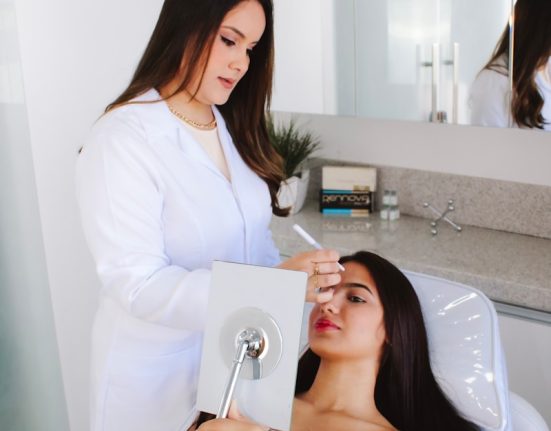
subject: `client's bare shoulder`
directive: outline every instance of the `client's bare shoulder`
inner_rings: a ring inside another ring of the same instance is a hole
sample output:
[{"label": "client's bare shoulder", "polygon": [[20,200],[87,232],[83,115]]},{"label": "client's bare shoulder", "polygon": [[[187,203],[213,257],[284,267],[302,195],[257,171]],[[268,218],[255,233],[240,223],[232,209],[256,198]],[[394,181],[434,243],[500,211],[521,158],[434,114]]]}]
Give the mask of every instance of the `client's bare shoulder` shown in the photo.
[{"label": "client's bare shoulder", "polygon": [[332,411],[319,411],[310,403],[295,397],[294,404],[291,431],[308,431],[312,430],[321,431],[325,430],[330,431],[345,429],[348,431],[397,431],[381,414],[368,420],[351,417],[343,413]]}]

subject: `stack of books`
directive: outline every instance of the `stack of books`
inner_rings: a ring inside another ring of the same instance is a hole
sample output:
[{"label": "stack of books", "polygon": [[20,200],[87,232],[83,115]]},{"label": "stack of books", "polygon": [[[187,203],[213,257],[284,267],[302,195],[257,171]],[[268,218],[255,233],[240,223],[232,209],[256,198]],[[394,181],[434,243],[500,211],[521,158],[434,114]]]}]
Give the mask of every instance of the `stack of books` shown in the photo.
[{"label": "stack of books", "polygon": [[324,166],[322,169],[322,187],[320,193],[320,212],[327,215],[362,216],[368,216],[374,209],[374,204],[376,188],[376,169],[369,167],[343,166]]}]

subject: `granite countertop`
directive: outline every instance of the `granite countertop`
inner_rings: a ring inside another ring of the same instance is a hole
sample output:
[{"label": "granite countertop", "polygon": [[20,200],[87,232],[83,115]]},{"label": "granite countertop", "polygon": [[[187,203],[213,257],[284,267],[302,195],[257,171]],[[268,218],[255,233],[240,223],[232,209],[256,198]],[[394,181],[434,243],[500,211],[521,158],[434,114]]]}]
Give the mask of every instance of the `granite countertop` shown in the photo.
[{"label": "granite countertop", "polygon": [[292,230],[292,225],[297,222],[325,247],[336,249],[342,255],[349,254],[361,249],[373,251],[388,259],[402,269],[433,275],[466,284],[479,289],[494,301],[551,313],[551,240],[494,230],[467,226],[459,233],[446,224],[439,226],[439,234],[432,237],[428,219],[402,215],[399,220],[389,222],[380,219],[377,212],[366,218],[356,218],[333,216],[324,216],[318,212],[316,201],[307,201],[302,211],[287,218],[273,217],[271,227],[275,243],[284,257],[312,248]]}]

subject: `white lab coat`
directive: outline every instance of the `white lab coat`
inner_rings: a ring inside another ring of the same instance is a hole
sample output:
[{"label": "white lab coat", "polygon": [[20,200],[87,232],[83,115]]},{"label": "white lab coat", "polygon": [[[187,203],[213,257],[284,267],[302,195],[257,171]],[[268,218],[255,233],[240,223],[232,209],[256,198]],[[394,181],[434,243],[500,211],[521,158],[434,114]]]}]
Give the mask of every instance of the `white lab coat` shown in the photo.
[{"label": "white lab coat", "polygon": [[[273,243],[269,226],[271,215],[270,198],[267,185],[243,161],[233,143],[220,113],[215,110],[220,140],[231,174],[231,184],[216,167],[199,143],[195,142],[178,119],[171,114],[164,102],[150,104],[133,104],[118,108],[102,117],[95,125],[77,161],[77,192],[85,235],[96,264],[101,283],[100,306],[95,318],[92,337],[92,431],[175,431],[187,428],[193,420],[202,332],[205,324],[211,262],[221,260],[271,266],[279,262],[279,255]],[[154,89],[138,98],[142,100],[155,100],[160,97]]]},{"label": "white lab coat", "polygon": [[[510,103],[509,76],[492,70],[484,69],[478,75],[472,85],[470,94],[469,103],[471,110],[471,124],[476,125],[509,128]],[[535,82],[540,94],[544,100],[544,105],[542,109],[542,114],[547,123],[542,127],[547,131],[551,131],[551,82],[549,78],[551,75],[551,56],[545,70],[537,72],[535,76]],[[505,71],[505,64],[502,59],[502,64]],[[514,124],[513,127],[519,127]]]}]

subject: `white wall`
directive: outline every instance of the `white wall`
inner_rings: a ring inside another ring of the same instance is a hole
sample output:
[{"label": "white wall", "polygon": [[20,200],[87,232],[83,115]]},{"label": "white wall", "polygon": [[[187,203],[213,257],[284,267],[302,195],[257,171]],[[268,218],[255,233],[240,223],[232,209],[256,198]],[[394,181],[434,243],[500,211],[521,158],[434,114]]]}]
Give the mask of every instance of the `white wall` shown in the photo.
[{"label": "white wall", "polygon": [[10,0],[0,0],[0,219],[0,430],[5,431],[68,431],[68,421],[58,353],[41,227],[22,79],[14,2]]},{"label": "white wall", "polygon": [[[311,112],[320,113],[324,112],[324,74],[323,52],[326,48],[322,43],[321,12],[320,0],[274,0],[275,60],[275,68],[276,72],[272,105],[273,110],[295,110],[301,112]],[[295,30],[300,29],[299,35]]]},{"label": "white wall", "polygon": [[93,314],[97,301],[98,284],[90,257],[84,242],[75,200],[74,171],[77,150],[90,127],[105,106],[121,92],[130,77],[150,35],[162,4],[162,0],[98,0],[91,2],[68,0],[15,0],[23,77],[28,116],[28,129],[31,141],[48,278],[51,292],[63,379],[71,430],[87,430],[88,422],[88,389],[89,333]]}]

